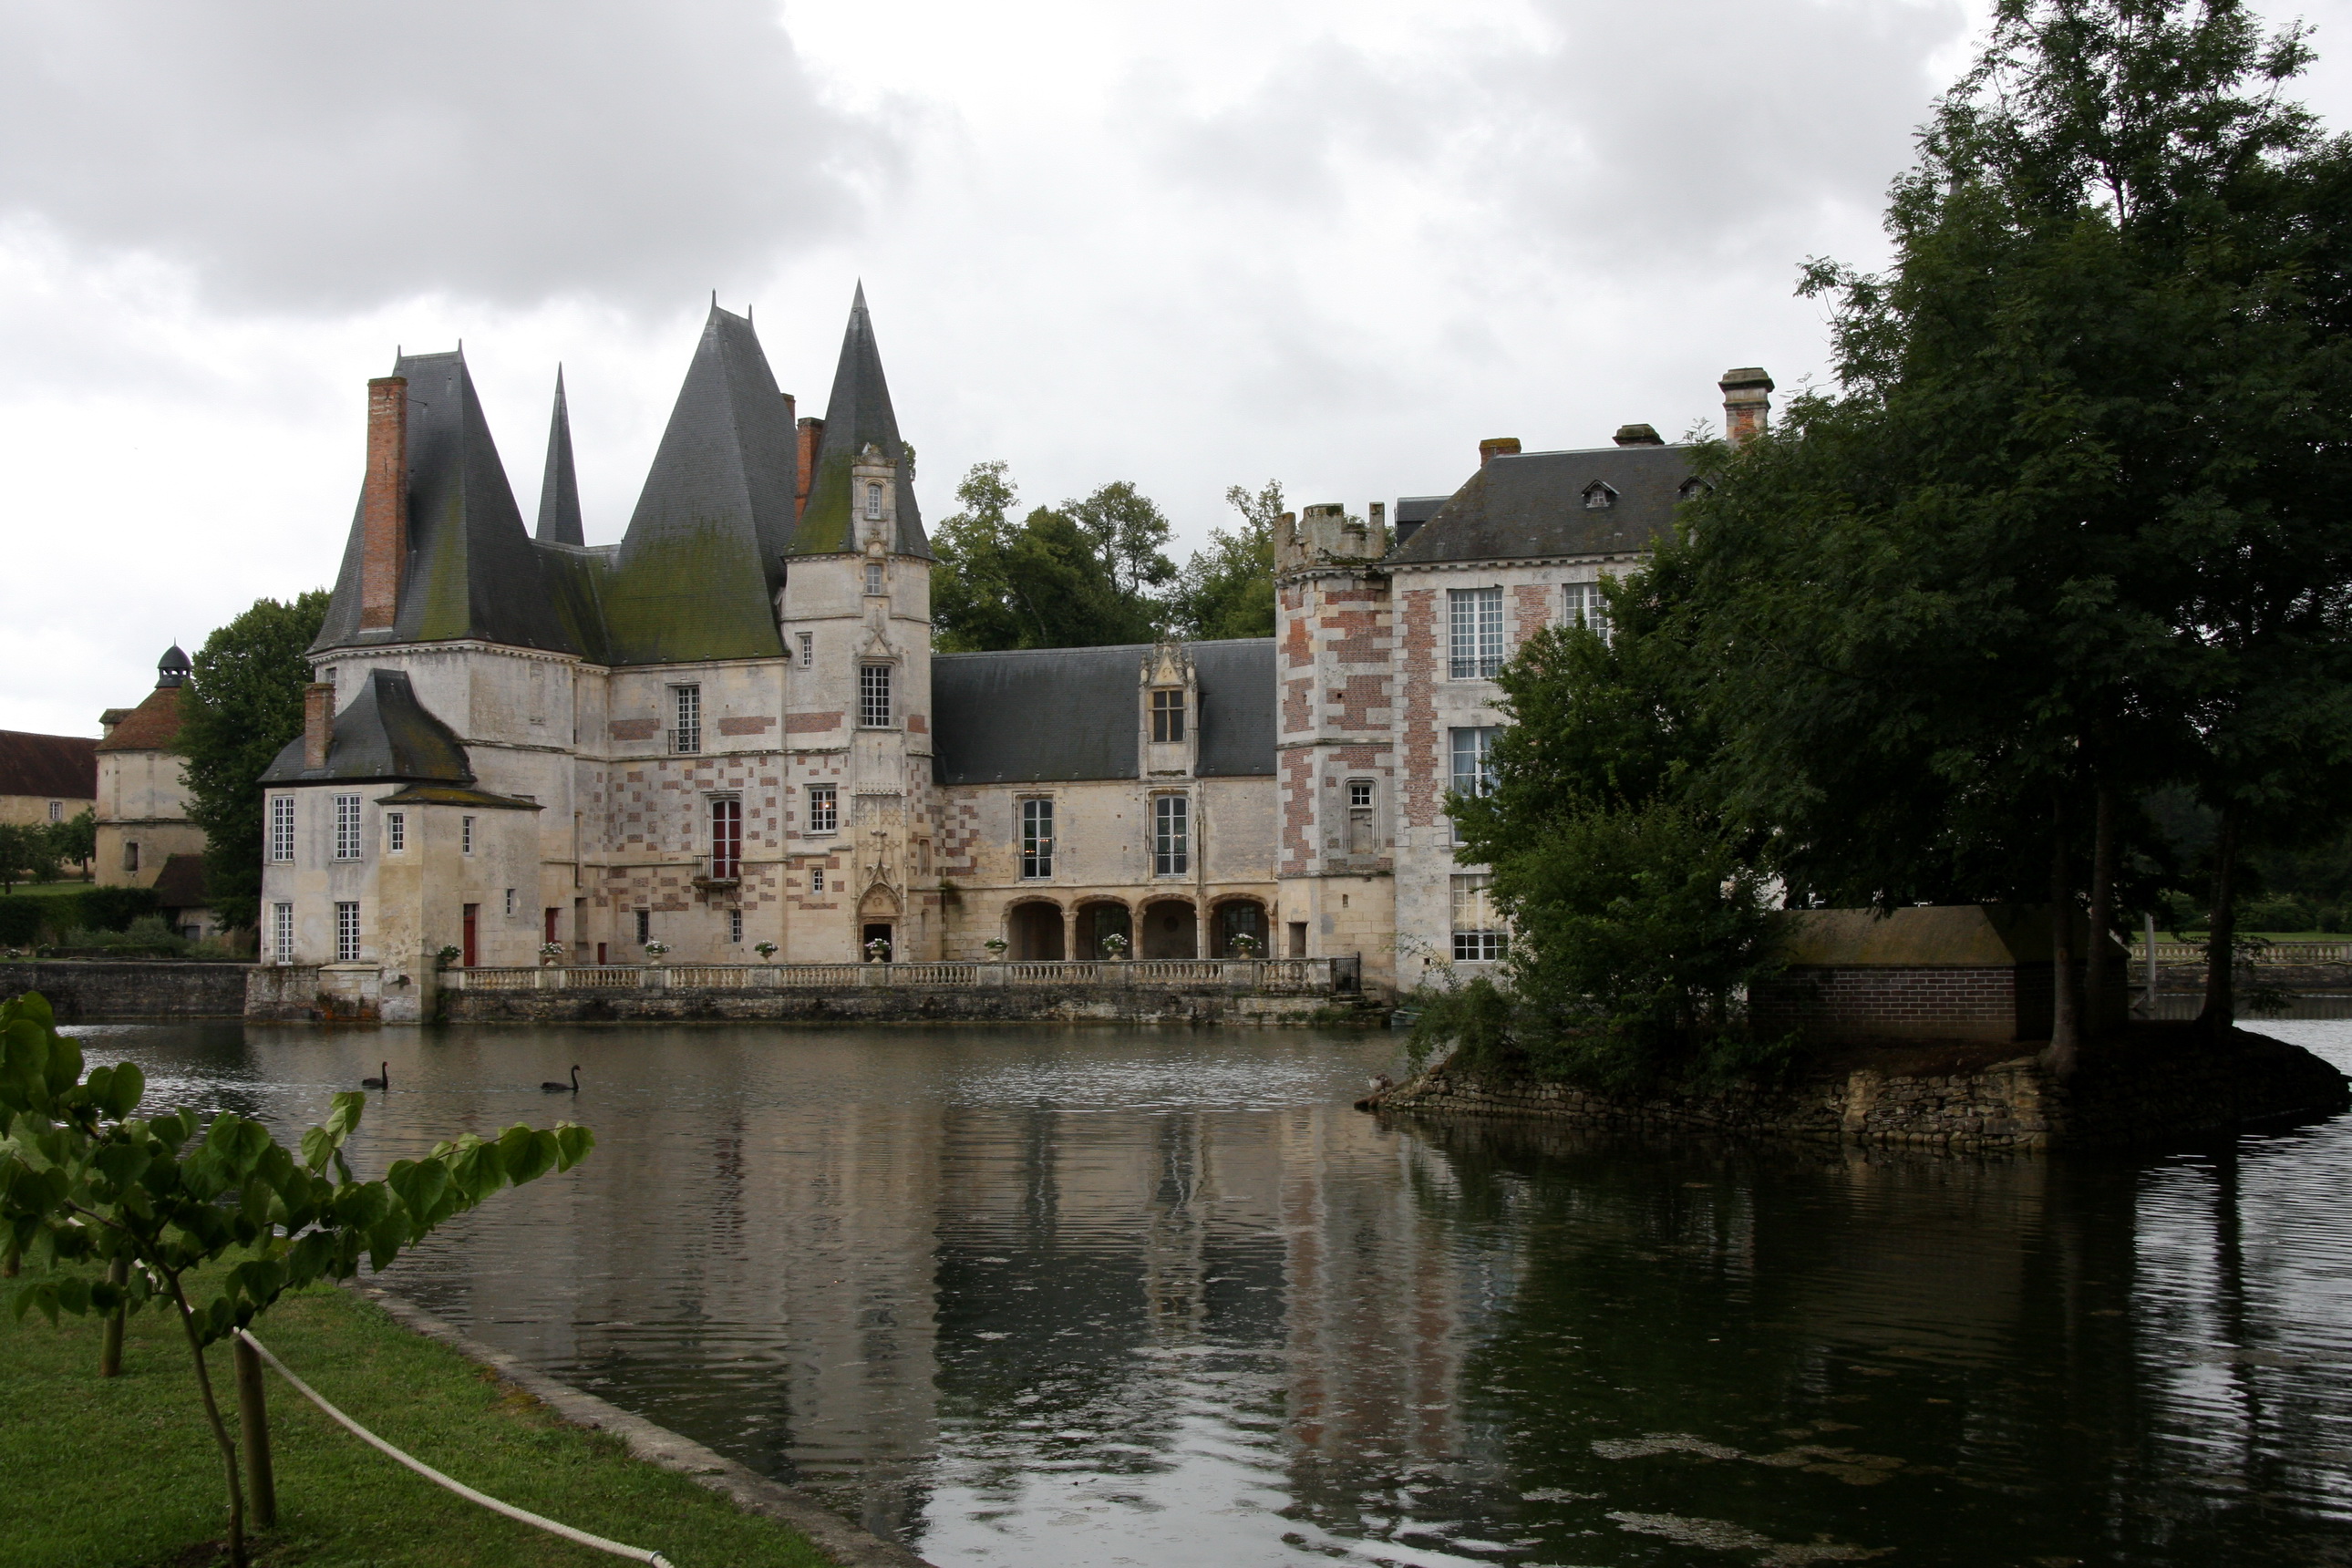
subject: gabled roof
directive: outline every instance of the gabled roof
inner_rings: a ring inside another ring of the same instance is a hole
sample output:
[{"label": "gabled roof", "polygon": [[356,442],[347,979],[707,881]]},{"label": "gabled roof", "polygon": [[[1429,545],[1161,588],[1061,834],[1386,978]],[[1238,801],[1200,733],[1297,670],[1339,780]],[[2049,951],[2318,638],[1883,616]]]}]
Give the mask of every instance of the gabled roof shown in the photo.
[{"label": "gabled roof", "polygon": [[401,582],[396,624],[386,632],[361,632],[362,519],[356,506],[344,560],[315,651],[374,643],[471,639],[563,652],[577,651],[550,604],[534,552],[460,352],[400,356],[394,374],[407,378],[408,553]]},{"label": "gabled roof", "polygon": [[720,310],[714,303],[628,529],[600,592],[612,661],[632,665],[781,656],[773,598],[793,539],[798,449],[795,427],[749,320]]},{"label": "gabled roof", "polygon": [[825,416],[824,429],[805,507],[792,548],[795,555],[842,553],[855,551],[851,466],[859,453],[873,445],[896,469],[897,553],[928,557],[930,553],[914,494],[912,467],[899,435],[861,285],[856,289]]},{"label": "gabled roof", "polygon": [[100,753],[139,750],[174,751],[182,722],[181,700],[185,688],[178,683],[159,685],[137,707],[130,710],[95,747]]},{"label": "gabled roof", "polygon": [[202,854],[183,853],[168,856],[152,887],[158,905],[163,909],[177,911],[207,907],[209,903]]},{"label": "gabled roof", "polygon": [[316,770],[305,767],[304,738],[299,736],[281,750],[261,779],[266,784],[384,781],[470,784],[475,779],[463,746],[453,731],[421,705],[404,671],[373,669],[357,694],[334,716],[326,765]]},{"label": "gabled roof", "polygon": [[535,537],[538,541],[573,545],[584,545],[584,541],[562,372],[559,365],[540,500]]},{"label": "gabled roof", "polygon": [[[1389,565],[1639,552],[1670,532],[1681,487],[1692,477],[1688,448],[1678,447],[1628,447],[1495,456],[1386,558]],[[1608,506],[1587,506],[1587,493],[1606,486]]]},{"label": "gabled roof", "polygon": [[94,739],[0,730],[0,796],[37,796],[68,800],[94,801],[96,793],[96,750],[99,742]]},{"label": "gabled roof", "polygon": [[[1139,674],[1150,644],[1095,647],[1022,650],[934,656],[931,669],[935,778],[942,784],[1133,779],[1139,776]],[[1199,691],[1197,777],[1258,776],[1275,773],[1275,640],[1259,638],[1186,643]]]}]

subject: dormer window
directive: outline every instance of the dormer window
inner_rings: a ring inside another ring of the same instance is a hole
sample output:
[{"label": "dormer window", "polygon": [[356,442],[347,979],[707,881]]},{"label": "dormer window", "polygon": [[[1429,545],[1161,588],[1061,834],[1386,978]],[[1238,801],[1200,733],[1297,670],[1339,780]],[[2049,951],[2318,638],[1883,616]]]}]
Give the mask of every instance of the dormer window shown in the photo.
[{"label": "dormer window", "polygon": [[1617,499],[1617,492],[1606,483],[1596,481],[1586,488],[1582,493],[1585,510],[1605,510],[1612,507]]},{"label": "dormer window", "polygon": [[1705,480],[1697,478],[1692,478],[1684,481],[1677,490],[1678,500],[1685,502],[1695,500],[1710,492],[1713,487]]},{"label": "dormer window", "polygon": [[877,521],[882,520],[883,486],[878,482],[869,482],[866,488],[866,520]]},{"label": "dormer window", "polygon": [[1181,743],[1184,738],[1185,714],[1185,693],[1181,689],[1153,689],[1150,694],[1151,731],[1153,743]]}]

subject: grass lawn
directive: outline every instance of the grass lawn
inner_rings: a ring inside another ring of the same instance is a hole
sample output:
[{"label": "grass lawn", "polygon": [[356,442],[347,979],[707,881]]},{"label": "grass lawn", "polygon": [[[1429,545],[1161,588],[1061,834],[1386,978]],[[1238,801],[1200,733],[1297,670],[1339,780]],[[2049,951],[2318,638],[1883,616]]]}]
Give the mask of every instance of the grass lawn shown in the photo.
[{"label": "grass lawn", "polygon": [[[398,1447],[485,1493],[600,1536],[658,1551],[678,1568],[818,1568],[828,1561],[799,1536],[671,1473],[630,1458],[616,1439],[558,1423],[538,1404],[446,1348],[405,1331],[373,1305],[337,1289],[288,1296],[255,1327],[260,1340],[323,1395]],[[215,1554],[193,1548],[225,1540],[227,1505],[220,1462],[205,1421],[184,1334],[169,1314],[151,1308],[129,1319],[121,1376],[99,1379],[97,1319],[0,1321],[0,1568],[205,1568]],[[279,1525],[253,1537],[255,1563],[315,1568],[583,1568],[623,1563],[494,1514],[427,1482],[342,1431],[272,1372],[267,1373]],[[229,1349],[216,1344],[206,1354],[226,1421],[236,1431]]]},{"label": "grass lawn", "polygon": [[92,887],[94,883],[73,879],[62,879],[47,883],[38,883],[23,880],[17,882],[12,891],[0,894],[4,896],[22,897],[26,896],[50,897],[81,892]]}]

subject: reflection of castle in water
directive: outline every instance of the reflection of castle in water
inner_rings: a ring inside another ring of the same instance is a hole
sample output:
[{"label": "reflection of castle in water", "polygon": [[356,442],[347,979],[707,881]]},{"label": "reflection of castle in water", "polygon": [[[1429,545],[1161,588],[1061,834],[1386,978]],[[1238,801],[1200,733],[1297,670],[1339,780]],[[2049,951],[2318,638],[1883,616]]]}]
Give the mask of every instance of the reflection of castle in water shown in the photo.
[{"label": "reflection of castle in water", "polygon": [[[2323,1434],[2352,1411],[2340,1380],[2263,1360],[2263,1337],[2305,1332],[2277,1293],[2294,1269],[2264,1238],[2251,1242],[2220,1167],[2024,1160],[2007,1164],[1689,1149],[1668,1160],[1580,1134],[1510,1126],[1391,1127],[1332,1104],[1208,1110],[1182,1036],[1115,1061],[913,1036],[794,1041],[790,1079],[744,1091],[654,1098],[573,1176],[493,1205],[421,1293],[443,1307],[464,1296],[487,1336],[956,1560],[1015,1560],[1051,1525],[1066,1562],[1176,1549],[1248,1561],[1278,1536],[1360,1539],[1375,1518],[1517,1519],[1526,1495],[1609,1499],[1558,1508],[1732,1520],[1778,1541],[1853,1540],[1846,1484],[1877,1467],[1948,1510],[1930,1539],[1998,1557],[2025,1520],[2060,1538],[2085,1486],[2158,1518],[2188,1485],[2229,1490],[2277,1540],[2296,1539],[2309,1516],[2246,1499],[2313,1496],[2345,1481]],[[651,1080],[714,1085],[735,1071],[736,1041],[677,1031],[631,1041]],[[1732,1458],[1612,1459],[1612,1441],[1686,1433]],[[1879,1508],[1873,1547],[1906,1540],[1903,1510]]]}]

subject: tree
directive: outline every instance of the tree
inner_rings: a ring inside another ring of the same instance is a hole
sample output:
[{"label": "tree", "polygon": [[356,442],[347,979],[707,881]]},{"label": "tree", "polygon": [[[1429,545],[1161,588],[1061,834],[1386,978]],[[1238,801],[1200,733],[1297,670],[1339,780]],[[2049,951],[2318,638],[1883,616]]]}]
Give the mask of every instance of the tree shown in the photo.
[{"label": "tree", "polygon": [[[1813,263],[1805,289],[1835,300],[1835,392],[1795,400],[1779,434],[1706,456],[1717,493],[1689,508],[1688,548],[1729,760],[1717,771],[1731,819],[1775,833],[1775,857],[1796,893],[1848,901],[2028,898],[2088,915],[2087,979],[2100,980],[2133,847],[2152,837],[2138,802],[2166,783],[2189,783],[2221,816],[2207,1020],[2228,1026],[2231,835],[2273,840],[2303,822],[2325,829],[2352,751],[2346,704],[2352,535],[2342,521],[2352,402],[2352,270],[2344,266],[2352,153],[2277,94],[2310,58],[2295,34],[2266,38],[2231,0],[2000,0],[1984,55],[1939,106],[1888,209],[1896,262],[1884,278]],[[2070,1069],[2084,1021],[2072,925],[2053,921],[2058,1006],[2051,1058]]]},{"label": "tree", "polygon": [[1275,634],[1276,599],[1273,577],[1275,528],[1285,504],[1280,483],[1271,480],[1255,495],[1240,486],[1230,487],[1225,499],[1241,514],[1241,524],[1233,530],[1212,529],[1207,548],[1192,554],[1180,574],[1171,600],[1172,618],[1185,637],[1202,639],[1269,637]]},{"label": "tree", "polygon": [[[1156,506],[1123,481],[1105,486],[1087,500],[1061,509],[1035,508],[1017,525],[1010,521],[1019,497],[1003,462],[975,464],[956,490],[963,510],[943,521],[934,534],[933,609],[935,644],[942,652],[1102,646],[1152,640],[1161,626],[1159,604],[1142,589],[1173,573],[1151,542],[1164,536],[1166,525]],[[1121,573],[1138,588],[1122,587]]]},{"label": "tree", "polygon": [[73,817],[48,826],[48,847],[58,859],[79,863],[85,879],[89,874],[89,863],[96,853],[94,808],[87,807]]},{"label": "tree", "polygon": [[[593,1147],[589,1130],[565,1122],[541,1131],[516,1124],[489,1141],[467,1133],[416,1160],[394,1160],[382,1179],[358,1181],[342,1149],[362,1115],[364,1094],[338,1093],[326,1122],[302,1134],[299,1156],[279,1145],[262,1123],[226,1110],[203,1122],[188,1110],[140,1117],[144,1076],[134,1063],[88,1070],[74,1041],[58,1034],[47,1001],[34,993],[0,1005],[0,1243],[8,1262],[37,1265],[14,1286],[14,1312],[118,1314],[155,1303],[181,1322],[228,1492],[230,1560],[238,1568],[247,1563],[237,1453],[212,1389],[205,1348],[248,1325],[290,1288],[354,1276],[363,1255],[378,1271],[452,1216],[474,1207],[501,1187],[571,1168]],[[239,1261],[205,1278],[202,1299],[191,1299],[194,1271],[236,1254]],[[92,1282],[81,1269],[105,1264],[105,1278]]]},{"label": "tree", "polygon": [[0,823],[0,889],[12,893],[16,882],[22,879],[48,880],[57,875],[58,858],[53,837],[47,824],[18,824]]},{"label": "tree", "polygon": [[1492,1061],[1500,1037],[1518,1065],[1538,1074],[1616,1088],[1659,1077],[1752,1070],[1771,1060],[1775,1044],[1753,1039],[1742,1008],[1748,988],[1776,966],[1761,843],[1724,820],[1706,776],[1720,743],[1696,701],[1702,689],[1670,568],[1610,587],[1612,636],[1580,626],[1549,627],[1533,636],[1498,677],[1507,727],[1490,752],[1491,779],[1448,797],[1465,863],[1490,866],[1493,896],[1510,924],[1508,1025],[1497,1026],[1495,998],[1481,992],[1423,1014],[1429,1030],[1458,1034]]},{"label": "tree", "polygon": [[320,635],[330,595],[318,589],[287,603],[264,598],[210,636],[196,656],[184,696],[179,746],[186,758],[184,773],[190,820],[206,833],[205,883],[208,896],[225,928],[252,928],[257,924],[264,844],[262,774],[285,745],[303,733],[303,691],[312,677],[307,651]]}]

